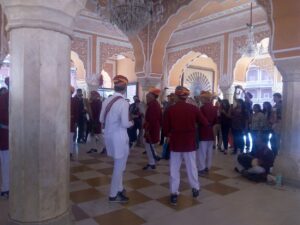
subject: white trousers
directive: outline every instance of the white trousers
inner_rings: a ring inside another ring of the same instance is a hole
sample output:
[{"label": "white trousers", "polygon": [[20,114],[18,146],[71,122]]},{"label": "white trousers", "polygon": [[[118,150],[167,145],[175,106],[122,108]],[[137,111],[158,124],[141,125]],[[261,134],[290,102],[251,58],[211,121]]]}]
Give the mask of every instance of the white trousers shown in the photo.
[{"label": "white trousers", "polygon": [[[156,151],[154,147],[154,144],[145,143],[145,149],[147,154],[148,160],[148,164],[151,165],[155,165],[156,163],[152,152],[153,149],[154,154],[157,155]],[[151,149],[152,147],[152,150]]]},{"label": "white trousers", "polygon": [[90,144],[91,149],[95,149],[99,150],[103,149],[100,147],[103,147],[103,142],[104,144],[103,138],[101,134],[92,134],[94,135],[89,134],[89,138]]},{"label": "white trousers", "polygon": [[196,153],[195,151],[191,152],[175,152],[171,151],[170,158],[170,190],[172,194],[179,194],[180,176],[180,169],[182,161],[183,160],[184,160],[186,167],[188,178],[191,188],[195,188],[195,189],[199,190],[200,186],[199,184],[197,168],[196,163]]},{"label": "white trousers", "polygon": [[111,197],[116,197],[117,193],[123,190],[123,174],[125,170],[128,157],[128,154],[127,154],[122,158],[118,159],[114,159],[114,167],[111,181],[110,196]]},{"label": "white trousers", "polygon": [[199,147],[197,151],[198,165],[198,170],[200,171],[205,169],[206,168],[210,169],[212,165],[213,147],[213,141],[200,141],[199,143]]},{"label": "white trousers", "polygon": [[9,191],[9,150],[4,150],[6,151],[0,151],[0,157],[1,171],[2,179],[1,192],[4,192]]},{"label": "white trousers", "polygon": [[[261,174],[266,172],[264,168],[260,166],[254,166],[247,170],[248,173],[255,174]],[[240,164],[238,162],[236,167],[238,168],[239,172],[242,172],[245,168]]]}]

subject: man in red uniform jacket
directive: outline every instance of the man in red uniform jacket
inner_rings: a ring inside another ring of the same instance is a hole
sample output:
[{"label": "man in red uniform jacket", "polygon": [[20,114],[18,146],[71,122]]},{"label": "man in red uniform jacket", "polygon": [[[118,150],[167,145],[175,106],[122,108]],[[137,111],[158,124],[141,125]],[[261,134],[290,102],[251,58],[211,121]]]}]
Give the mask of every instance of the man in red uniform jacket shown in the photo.
[{"label": "man in red uniform jacket", "polygon": [[[1,197],[3,197],[8,198],[9,196],[9,93],[7,89],[7,92],[3,93],[0,97],[0,156],[1,172],[2,178],[1,193]],[[9,87],[9,79],[7,78],[4,80],[8,87]]]},{"label": "man in red uniform jacket", "polygon": [[200,95],[200,100],[203,105],[200,109],[202,113],[206,118],[209,124],[209,126],[205,128],[203,127],[199,127],[199,139],[200,137],[199,147],[197,151],[198,161],[198,165],[199,175],[203,175],[209,172],[210,167],[211,169],[213,152],[214,136],[213,127],[217,122],[218,117],[217,113],[217,109],[213,106],[212,101],[212,95],[210,92],[206,91],[202,91]]},{"label": "man in red uniform jacket", "polygon": [[143,168],[144,170],[151,169],[155,169],[156,167],[156,161],[159,161],[160,159],[157,155],[154,146],[154,144],[158,143],[160,139],[160,129],[162,121],[162,111],[157,99],[160,93],[160,90],[156,88],[150,88],[150,89],[147,95],[146,94],[147,107],[145,115],[145,120],[144,124],[145,136],[144,134],[145,140],[145,146],[148,159],[148,164]]},{"label": "man in red uniform jacket", "polygon": [[169,137],[169,142],[171,154],[170,155],[170,170],[171,182],[170,186],[171,192],[170,202],[175,205],[177,202],[178,191],[180,182],[180,167],[183,159],[184,159],[187,171],[188,178],[192,189],[192,193],[193,197],[197,197],[199,194],[199,187],[200,189],[198,178],[196,162],[196,125],[207,127],[208,123],[196,106],[186,103],[186,100],[189,95],[189,89],[178,85],[175,92],[177,99],[176,103],[168,108],[164,117],[164,122],[163,126],[166,136]]}]

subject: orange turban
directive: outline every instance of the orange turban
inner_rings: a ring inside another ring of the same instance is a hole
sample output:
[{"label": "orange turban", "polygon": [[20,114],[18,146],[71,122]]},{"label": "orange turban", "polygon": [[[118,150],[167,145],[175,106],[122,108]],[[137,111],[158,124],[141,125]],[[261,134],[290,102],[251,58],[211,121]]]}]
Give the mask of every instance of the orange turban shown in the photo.
[{"label": "orange turban", "polygon": [[128,79],[124,76],[120,75],[116,75],[113,79],[114,85],[117,86],[124,86],[128,84]]},{"label": "orange turban", "polygon": [[176,95],[181,98],[185,98],[184,99],[188,97],[190,93],[189,89],[188,89],[185,87],[181,86],[177,86],[175,90],[175,95]]},{"label": "orange turban", "polygon": [[200,96],[200,97],[212,99],[211,98],[214,96],[210,93],[212,92],[206,91],[201,91]]},{"label": "orange turban", "polygon": [[149,93],[151,93],[157,96],[159,96],[161,91],[160,89],[153,87],[149,89]]}]

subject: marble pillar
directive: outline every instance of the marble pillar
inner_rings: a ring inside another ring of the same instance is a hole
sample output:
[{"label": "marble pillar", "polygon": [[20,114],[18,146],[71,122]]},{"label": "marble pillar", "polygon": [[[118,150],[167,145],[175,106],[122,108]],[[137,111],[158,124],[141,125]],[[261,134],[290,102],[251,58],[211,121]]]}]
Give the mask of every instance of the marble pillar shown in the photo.
[{"label": "marble pillar", "polygon": [[161,81],[162,83],[161,77],[153,77],[147,76],[145,77],[138,77],[139,89],[139,96],[145,103],[146,101],[146,95],[148,92],[149,88],[154,87],[161,88]]},{"label": "marble pillar", "polygon": [[1,2],[8,19],[8,29],[10,36],[11,71],[10,88],[10,134],[9,132],[11,157],[10,170],[10,189],[9,210],[10,224],[19,225],[67,225],[72,224],[70,217],[69,190],[69,146],[70,74],[70,46],[75,16],[84,6],[85,0],[53,0],[49,1],[29,0],[25,1],[15,0],[5,0]]},{"label": "marble pillar", "polygon": [[295,59],[277,60],[275,61],[276,65],[281,73],[283,77],[283,110],[282,115],[281,138],[281,142],[279,156],[276,158],[274,172],[276,174],[281,174],[283,179],[283,183],[291,184],[300,187],[300,140],[299,136],[300,132],[300,66],[300,57]]},{"label": "marble pillar", "polygon": [[233,84],[232,86],[224,88],[225,87],[221,87],[221,90],[223,94],[223,99],[225,99],[230,100],[228,101],[232,104],[233,103],[234,89]]}]

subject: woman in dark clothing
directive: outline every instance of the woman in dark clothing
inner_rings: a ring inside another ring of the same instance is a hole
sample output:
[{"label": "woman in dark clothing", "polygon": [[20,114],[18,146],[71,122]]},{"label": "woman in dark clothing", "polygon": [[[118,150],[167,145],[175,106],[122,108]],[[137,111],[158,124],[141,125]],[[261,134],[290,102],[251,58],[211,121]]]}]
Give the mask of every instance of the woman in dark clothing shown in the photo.
[{"label": "woman in dark clothing", "polygon": [[231,111],[231,125],[234,142],[234,149],[232,154],[236,154],[238,150],[242,153],[243,152],[245,143],[244,142],[244,133],[246,126],[247,118],[247,114],[245,105],[243,100],[241,99],[237,99],[236,101],[236,105]]},{"label": "woman in dark clothing", "polygon": [[225,99],[221,101],[220,118],[221,130],[223,142],[224,150],[223,149],[224,154],[227,154],[228,148],[228,137],[231,126],[230,106],[229,100]]},{"label": "woman in dark clothing", "polygon": [[263,111],[265,118],[262,134],[264,136],[263,140],[267,141],[266,142],[267,145],[270,139],[270,135],[272,132],[272,106],[270,102],[264,102],[263,105]]}]

